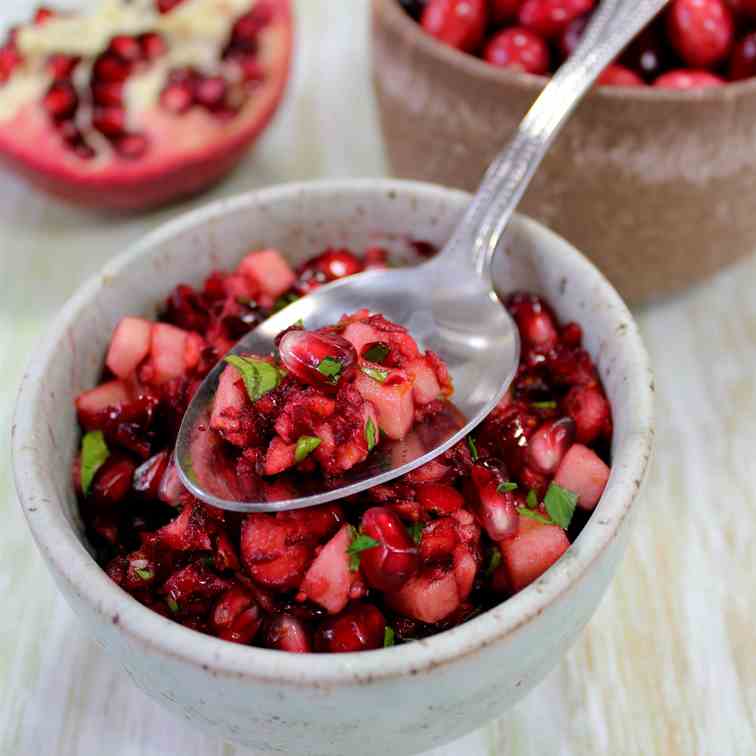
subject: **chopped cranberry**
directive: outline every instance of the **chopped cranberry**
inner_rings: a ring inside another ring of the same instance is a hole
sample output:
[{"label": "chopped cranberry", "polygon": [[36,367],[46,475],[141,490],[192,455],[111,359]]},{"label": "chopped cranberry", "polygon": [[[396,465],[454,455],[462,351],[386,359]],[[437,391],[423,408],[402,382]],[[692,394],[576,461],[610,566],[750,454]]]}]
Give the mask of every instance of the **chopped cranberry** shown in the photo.
[{"label": "chopped cranberry", "polygon": [[355,602],[339,615],[324,621],[316,630],[314,645],[315,651],[320,652],[338,653],[362,651],[383,647],[386,624],[381,611],[371,604]]},{"label": "chopped cranberry", "polygon": [[549,49],[542,38],[525,28],[512,27],[498,33],[487,42],[483,55],[485,60],[495,66],[518,69],[527,73],[543,75],[549,71]]},{"label": "chopped cranberry", "polygon": [[424,29],[430,34],[450,46],[466,52],[473,52],[481,45],[486,24],[486,15],[487,11],[485,0],[429,0],[422,14],[421,23]]}]

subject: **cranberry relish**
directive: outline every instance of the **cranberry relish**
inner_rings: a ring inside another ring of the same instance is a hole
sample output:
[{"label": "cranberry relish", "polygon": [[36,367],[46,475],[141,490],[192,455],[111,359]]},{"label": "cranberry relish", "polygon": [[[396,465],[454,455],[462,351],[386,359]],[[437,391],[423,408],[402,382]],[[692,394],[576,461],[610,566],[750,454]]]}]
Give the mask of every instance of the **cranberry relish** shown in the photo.
[{"label": "cranberry relish", "polygon": [[[296,652],[333,652],[367,650],[423,637],[459,624],[526,587],[561,557],[597,505],[609,475],[608,459],[612,428],[610,407],[577,323],[560,326],[548,305],[536,296],[519,292],[506,300],[523,340],[521,364],[509,393],[473,434],[435,460],[397,480],[337,503],[284,513],[242,515],[205,506],[182,488],[170,458],[178,426],[193,390],[232,343],[276,309],[328,281],[386,263],[386,251],[372,247],[361,258],[347,250],[328,249],[293,272],[279,253],[270,249],[248,255],[235,272],[212,274],[200,290],[182,284],[169,296],[159,323],[125,317],[114,331],[101,384],[76,398],[77,415],[85,433],[73,475],[87,534],[110,578],[145,606],[188,627],[231,641]],[[391,336],[380,336],[388,348],[372,355],[378,370],[399,370]],[[361,313],[347,320],[341,339],[352,326],[374,328],[381,322]],[[270,495],[288,496],[285,478],[265,476]],[[440,388],[445,385],[436,366],[431,371]],[[375,344],[373,332],[363,344]]]},{"label": "cranberry relish", "polygon": [[[667,9],[635,39],[615,63],[607,67],[599,78],[599,85],[644,86],[648,83],[661,88],[686,89],[720,85],[756,75],[756,0],[672,0]],[[492,65],[517,69],[534,74],[545,75],[554,71],[573,52],[597,4],[597,0],[399,0],[400,4],[430,34],[452,47],[479,56]]]}]

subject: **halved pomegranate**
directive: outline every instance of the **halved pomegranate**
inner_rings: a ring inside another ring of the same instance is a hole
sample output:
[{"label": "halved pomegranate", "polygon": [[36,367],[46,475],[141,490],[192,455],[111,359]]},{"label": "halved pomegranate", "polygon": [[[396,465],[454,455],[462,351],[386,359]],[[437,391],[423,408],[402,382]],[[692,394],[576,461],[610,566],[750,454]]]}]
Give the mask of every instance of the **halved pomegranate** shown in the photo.
[{"label": "halved pomegranate", "polygon": [[280,102],[288,76],[292,45],[292,16],[289,0],[104,0],[90,16],[48,11],[13,31],[0,50],[0,157],[42,189],[77,203],[101,208],[133,210],[154,206],[200,191],[227,174],[267,124]]}]

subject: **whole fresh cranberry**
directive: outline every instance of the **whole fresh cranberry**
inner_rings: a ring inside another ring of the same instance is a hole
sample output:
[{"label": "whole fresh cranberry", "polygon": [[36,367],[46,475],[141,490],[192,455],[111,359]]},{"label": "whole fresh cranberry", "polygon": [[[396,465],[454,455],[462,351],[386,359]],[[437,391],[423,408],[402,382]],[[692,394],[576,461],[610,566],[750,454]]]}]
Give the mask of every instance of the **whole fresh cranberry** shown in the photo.
[{"label": "whole fresh cranberry", "polygon": [[360,566],[369,586],[382,591],[397,591],[415,574],[419,566],[418,550],[398,516],[392,511],[384,507],[374,507],[366,511],[362,520],[361,529],[364,534],[378,541],[379,545],[361,552]]},{"label": "whole fresh cranberry", "polygon": [[725,84],[725,80],[707,71],[702,70],[684,69],[678,69],[666,73],[659,77],[653,84],[654,87],[681,90],[719,86]]},{"label": "whole fresh cranberry", "polygon": [[482,41],[486,26],[487,12],[485,0],[429,0],[422,14],[421,24],[428,33],[440,40],[453,47],[466,52],[473,52],[478,49]]},{"label": "whole fresh cranberry", "polygon": [[518,15],[519,24],[547,39],[557,39],[574,19],[592,10],[595,4],[595,0],[524,0]]},{"label": "whole fresh cranberry", "polygon": [[383,647],[386,624],[382,613],[374,605],[360,602],[354,602],[340,614],[325,620],[317,629],[315,633],[314,646],[317,652],[336,653],[364,651]]},{"label": "whole fresh cranberry", "polygon": [[733,50],[729,64],[729,78],[732,80],[742,80],[756,75],[756,32],[751,32],[742,38],[737,44]]},{"label": "whole fresh cranberry", "polygon": [[734,27],[732,12],[723,0],[673,0],[668,10],[667,19],[667,30],[671,44],[686,63],[693,68],[707,68],[718,63],[727,57],[733,45]]},{"label": "whole fresh cranberry", "polygon": [[513,27],[504,30],[493,36],[485,46],[483,57],[489,63],[496,66],[521,70],[527,73],[543,75],[549,71],[549,50],[547,45],[541,37],[525,28]]},{"label": "whole fresh cranberry", "polygon": [[631,87],[644,86],[645,83],[641,77],[633,71],[626,67],[619,64],[612,64],[606,67],[597,80],[597,84],[605,86],[627,86]]}]

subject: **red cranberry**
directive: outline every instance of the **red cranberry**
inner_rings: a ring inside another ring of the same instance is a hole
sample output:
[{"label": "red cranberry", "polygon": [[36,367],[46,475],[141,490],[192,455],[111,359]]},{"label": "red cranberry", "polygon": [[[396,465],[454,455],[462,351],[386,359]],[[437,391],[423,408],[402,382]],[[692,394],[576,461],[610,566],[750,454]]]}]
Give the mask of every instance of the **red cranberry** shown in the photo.
[{"label": "red cranberry", "polygon": [[416,495],[419,503],[426,512],[438,515],[449,515],[463,508],[465,502],[461,494],[454,488],[448,485],[438,483],[429,482],[416,485]]},{"label": "red cranberry", "polygon": [[519,24],[547,39],[554,39],[559,37],[574,19],[592,10],[595,4],[594,0],[524,0],[518,15]]},{"label": "red cranberry", "polygon": [[285,334],[278,345],[281,361],[287,369],[303,382],[316,386],[327,387],[335,385],[340,375],[357,361],[357,356],[353,345],[338,334],[311,332],[300,330],[292,330]]},{"label": "red cranberry", "polygon": [[262,616],[251,595],[239,586],[235,586],[219,597],[211,616],[211,625],[216,635],[222,639],[243,644],[249,644],[255,637],[262,623]]},{"label": "red cranberry", "polygon": [[405,527],[396,514],[387,508],[375,507],[367,510],[363,516],[361,526],[362,532],[379,542],[378,546],[361,552],[360,565],[363,573],[369,585],[381,591],[395,591],[400,589],[418,569],[419,564],[417,548],[409,536]]},{"label": "red cranberry", "polygon": [[729,78],[732,80],[740,80],[752,77],[756,75],[756,32],[751,32],[738,42],[733,51],[730,59],[729,68]]},{"label": "red cranberry", "polygon": [[515,20],[523,0],[489,0],[489,10],[492,20],[496,24],[502,24],[509,23]]},{"label": "red cranberry", "polygon": [[611,415],[610,406],[600,386],[576,387],[570,390],[564,399],[564,407],[575,423],[575,440],[579,443],[586,445],[596,440],[609,426]]},{"label": "red cranberry", "polygon": [[632,87],[645,85],[644,80],[633,71],[626,67],[619,64],[612,64],[607,66],[597,79],[597,84],[605,86],[627,86]]},{"label": "red cranberry", "polygon": [[96,502],[102,505],[114,505],[123,501],[131,489],[135,468],[134,464],[125,458],[112,455],[98,471],[93,482],[92,493]]},{"label": "red cranberry", "polygon": [[654,81],[653,87],[681,90],[718,86],[725,84],[725,80],[707,71],[688,69],[681,69],[667,72]]},{"label": "red cranberry", "polygon": [[307,653],[311,651],[311,643],[308,631],[305,626],[299,619],[289,614],[283,614],[273,617],[266,628],[264,641],[265,647],[293,653]]},{"label": "red cranberry", "polygon": [[335,653],[352,652],[383,648],[386,623],[382,613],[373,605],[354,601],[343,613],[327,619],[316,629],[314,644],[316,651]]},{"label": "red cranberry", "polygon": [[704,68],[714,65],[727,57],[732,46],[734,35],[734,25],[731,11],[723,0],[672,0],[667,16],[667,29],[671,44],[687,64],[694,68]]},{"label": "red cranberry", "polygon": [[549,50],[542,38],[527,29],[519,27],[512,27],[499,32],[489,40],[485,47],[483,56],[486,61],[494,66],[518,69],[528,73],[542,75],[549,71]]},{"label": "red cranberry", "polygon": [[430,0],[422,13],[421,24],[428,33],[445,43],[453,47],[466,52],[473,52],[481,45],[486,25],[486,7],[485,0]]}]

